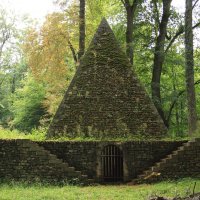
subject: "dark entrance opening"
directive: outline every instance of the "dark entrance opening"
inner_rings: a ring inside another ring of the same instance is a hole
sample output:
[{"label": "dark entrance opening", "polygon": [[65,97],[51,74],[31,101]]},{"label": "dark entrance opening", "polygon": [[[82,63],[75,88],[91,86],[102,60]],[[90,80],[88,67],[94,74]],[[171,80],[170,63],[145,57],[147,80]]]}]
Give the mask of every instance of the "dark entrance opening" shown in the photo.
[{"label": "dark entrance opening", "polygon": [[107,145],[103,150],[101,154],[102,173],[103,177],[103,181],[108,182],[116,182],[123,181],[123,153],[117,146],[113,145]]}]

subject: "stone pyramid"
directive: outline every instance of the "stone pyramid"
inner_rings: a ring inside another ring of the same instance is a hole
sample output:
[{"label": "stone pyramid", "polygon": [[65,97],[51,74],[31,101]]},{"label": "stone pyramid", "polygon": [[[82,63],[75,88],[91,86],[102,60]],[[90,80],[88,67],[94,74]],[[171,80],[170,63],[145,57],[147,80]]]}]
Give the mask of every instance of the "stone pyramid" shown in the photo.
[{"label": "stone pyramid", "polygon": [[73,137],[85,136],[102,137],[127,137],[132,135],[141,134],[155,136],[160,136],[166,133],[166,128],[151,100],[147,94],[144,88],[141,84],[131,66],[125,54],[120,48],[112,30],[105,19],[103,19],[86,53],[82,58],[76,73],[55,115],[47,133],[47,137],[60,137],[64,136]]}]

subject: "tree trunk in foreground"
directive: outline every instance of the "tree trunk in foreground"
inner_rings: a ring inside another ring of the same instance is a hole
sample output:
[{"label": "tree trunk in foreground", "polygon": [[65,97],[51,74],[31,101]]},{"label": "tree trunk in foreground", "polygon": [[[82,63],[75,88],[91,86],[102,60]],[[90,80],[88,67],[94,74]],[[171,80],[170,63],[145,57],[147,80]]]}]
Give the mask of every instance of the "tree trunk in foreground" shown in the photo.
[{"label": "tree trunk in foreground", "polygon": [[165,118],[164,113],[162,108],[161,99],[160,84],[162,69],[165,57],[165,48],[164,50],[165,39],[167,32],[167,26],[170,14],[171,0],[163,0],[163,12],[161,21],[159,25],[159,34],[157,38],[155,47],[154,58],[153,68],[151,85],[152,93],[152,99],[157,110],[164,122],[166,126],[167,128],[168,126],[168,124],[166,119]]},{"label": "tree trunk in foreground", "polygon": [[132,4],[132,6],[129,0],[121,0],[126,10],[127,17],[127,21],[126,36],[126,53],[129,59],[131,64],[133,65],[134,59],[134,54],[133,37],[133,20],[135,15],[136,9],[137,9],[139,0],[134,0]]},{"label": "tree trunk in foreground", "polygon": [[185,67],[186,87],[187,96],[188,114],[188,122],[189,134],[191,135],[196,129],[197,120],[196,107],[195,87],[194,86],[194,67],[193,48],[193,39],[192,20],[192,0],[186,0],[185,17]]},{"label": "tree trunk in foreground", "polygon": [[85,0],[80,0],[80,4],[79,17],[79,47],[78,58],[80,61],[81,56],[84,54],[85,48]]}]

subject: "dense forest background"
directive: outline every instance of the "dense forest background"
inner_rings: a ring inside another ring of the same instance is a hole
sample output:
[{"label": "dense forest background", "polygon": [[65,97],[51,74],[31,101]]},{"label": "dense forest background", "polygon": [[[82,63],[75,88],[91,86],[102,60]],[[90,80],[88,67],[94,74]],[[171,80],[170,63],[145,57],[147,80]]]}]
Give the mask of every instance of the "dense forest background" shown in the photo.
[{"label": "dense forest background", "polygon": [[[70,1],[58,0],[54,3],[60,7],[60,11],[48,15],[41,27],[36,22],[28,18],[23,18],[27,25],[23,27],[17,26],[17,18],[0,6],[0,125],[1,129],[18,129],[24,132],[31,132],[32,129],[47,128],[60,103],[65,92],[79,64],[81,57],[88,46],[102,17],[106,17],[112,28],[118,41],[130,60],[141,81],[147,90],[167,127],[171,135],[183,137],[196,128],[200,111],[200,36],[199,32],[200,22],[200,4],[199,0],[194,1],[190,0],[186,0],[186,10],[182,13],[171,5],[172,0],[88,0],[84,1],[72,0]],[[194,122],[194,126],[190,124]]]}]

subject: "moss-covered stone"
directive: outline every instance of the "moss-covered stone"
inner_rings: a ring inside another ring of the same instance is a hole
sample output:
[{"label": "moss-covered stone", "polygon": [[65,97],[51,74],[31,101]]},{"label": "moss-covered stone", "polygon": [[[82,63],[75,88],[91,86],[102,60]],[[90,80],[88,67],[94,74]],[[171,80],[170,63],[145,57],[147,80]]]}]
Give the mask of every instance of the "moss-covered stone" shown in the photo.
[{"label": "moss-covered stone", "polygon": [[166,133],[166,129],[152,102],[132,69],[132,67],[123,51],[121,50],[113,33],[106,20],[103,19],[87,51],[81,60],[80,64],[74,77],[55,116],[50,126],[48,133],[48,137],[55,137],[66,136],[70,137],[85,136],[101,137],[106,136],[118,137],[122,135],[125,137],[134,134],[140,134],[156,136],[160,136]]}]

